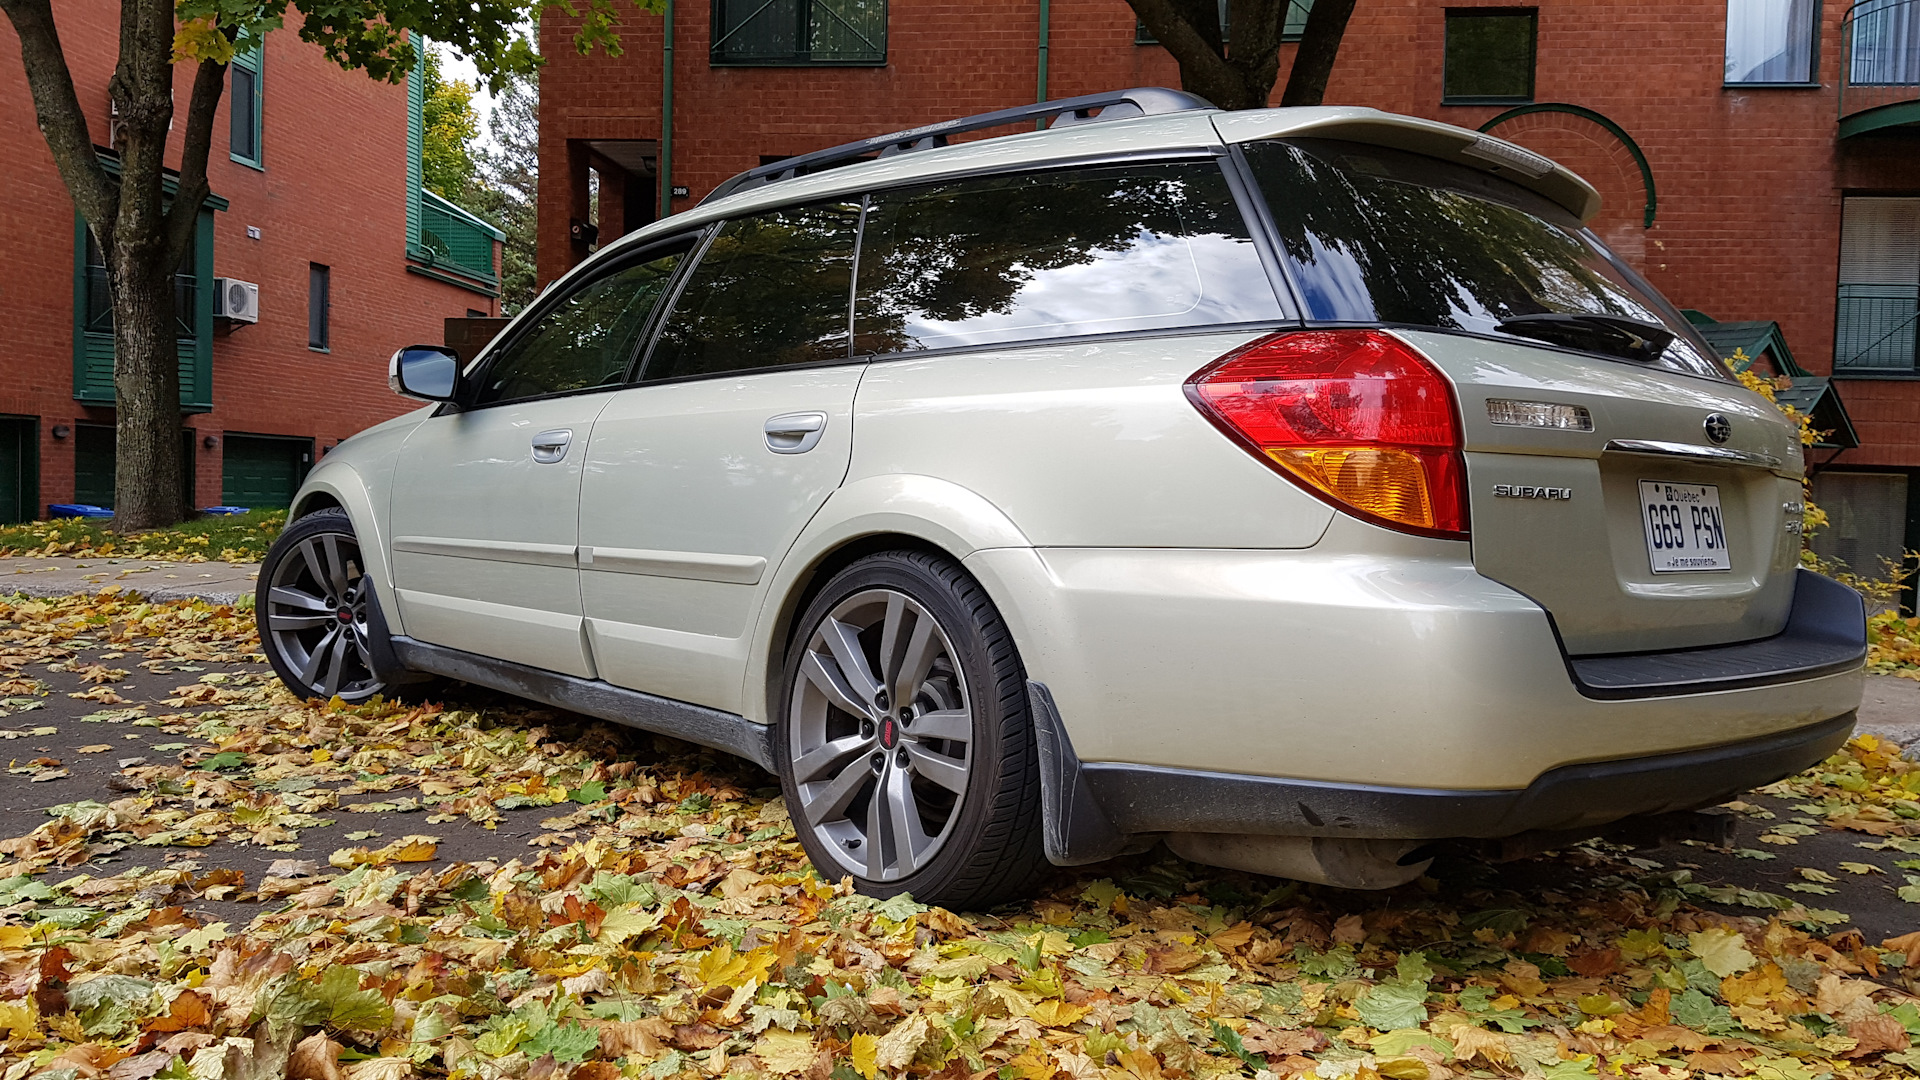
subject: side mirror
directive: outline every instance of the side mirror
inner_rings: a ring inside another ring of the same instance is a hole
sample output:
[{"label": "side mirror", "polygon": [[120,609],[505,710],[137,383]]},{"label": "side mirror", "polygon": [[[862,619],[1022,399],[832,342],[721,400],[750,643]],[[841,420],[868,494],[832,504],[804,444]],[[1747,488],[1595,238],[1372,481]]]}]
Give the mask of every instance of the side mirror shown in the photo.
[{"label": "side mirror", "polygon": [[391,390],[401,395],[431,401],[445,402],[455,400],[460,374],[460,361],[457,355],[444,347],[432,345],[412,345],[396,351],[390,360],[389,383]]}]

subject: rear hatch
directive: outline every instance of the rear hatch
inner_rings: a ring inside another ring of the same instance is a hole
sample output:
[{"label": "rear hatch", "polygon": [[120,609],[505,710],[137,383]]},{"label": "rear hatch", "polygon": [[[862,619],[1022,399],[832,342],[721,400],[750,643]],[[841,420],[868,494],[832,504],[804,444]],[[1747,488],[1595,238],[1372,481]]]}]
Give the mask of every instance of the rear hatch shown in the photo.
[{"label": "rear hatch", "polygon": [[1567,209],[1484,168],[1373,145],[1317,138],[1249,142],[1243,149],[1264,194],[1310,323],[1386,326],[1434,362],[1456,389],[1467,467],[1471,544],[1476,570],[1540,602],[1572,655],[1666,650],[1758,639],[1781,631],[1791,606],[1798,549],[1801,453],[1796,431],[1768,401],[1731,380],[1720,361],[1672,306],[1600,245]]}]

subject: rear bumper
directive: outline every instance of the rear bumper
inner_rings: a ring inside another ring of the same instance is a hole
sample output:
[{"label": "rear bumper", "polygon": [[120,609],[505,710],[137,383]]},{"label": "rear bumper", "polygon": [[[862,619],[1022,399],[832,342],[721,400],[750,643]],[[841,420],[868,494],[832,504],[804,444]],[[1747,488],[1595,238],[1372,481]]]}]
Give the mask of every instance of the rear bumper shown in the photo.
[{"label": "rear bumper", "polygon": [[1813,679],[1858,669],[1867,656],[1864,603],[1856,590],[1803,568],[1798,570],[1788,623],[1780,634],[1761,640],[1721,646],[1605,656],[1569,657],[1567,666],[1582,695],[1604,701],[1730,691]]},{"label": "rear bumper", "polygon": [[1345,784],[1162,767],[1078,761],[1046,687],[1035,682],[1029,686],[1041,755],[1048,858],[1060,865],[1075,865],[1110,857],[1125,848],[1130,837],[1161,832],[1413,839],[1498,838],[1533,831],[1561,831],[1601,826],[1629,817],[1699,808],[1792,774],[1823,760],[1846,742],[1856,722],[1852,711],[1811,725],[1735,743],[1671,753],[1562,766],[1545,772],[1523,789],[1459,790]]},{"label": "rear bumper", "polygon": [[1858,603],[1808,575],[1789,631],[1763,642],[1623,657],[1566,657],[1545,611],[1526,597],[1475,572],[1466,544],[1398,536],[1336,517],[1323,544],[1309,551],[986,548],[966,558],[1009,622],[1030,678],[1047,685],[1080,759],[1090,763],[1296,780],[1310,785],[1451,791],[1519,791],[1561,766],[1683,753],[1762,740],[1832,720],[1859,707],[1864,627]]}]

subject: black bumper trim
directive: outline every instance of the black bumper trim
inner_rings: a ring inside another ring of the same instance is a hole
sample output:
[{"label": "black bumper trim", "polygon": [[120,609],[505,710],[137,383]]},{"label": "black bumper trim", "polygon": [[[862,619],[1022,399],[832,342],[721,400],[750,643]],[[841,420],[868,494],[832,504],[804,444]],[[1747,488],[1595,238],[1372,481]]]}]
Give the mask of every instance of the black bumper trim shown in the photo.
[{"label": "black bumper trim", "polygon": [[1589,698],[1614,700],[1726,691],[1811,679],[1860,668],[1868,654],[1864,603],[1855,589],[1803,568],[1798,569],[1788,623],[1780,634],[1759,641],[1679,650],[1566,658],[1578,692]]},{"label": "black bumper trim", "polygon": [[1549,770],[1524,789],[1458,790],[1353,785],[1127,764],[1078,762],[1046,686],[1030,682],[1030,701],[1041,753],[1047,856],[1058,865],[1078,865],[1116,856],[1135,835],[1178,832],[1417,839],[1500,838],[1532,831],[1560,831],[1603,826],[1625,818],[1697,809],[1818,764],[1845,743],[1855,724],[1854,712],[1792,730],[1745,741],[1667,754],[1564,766]]}]

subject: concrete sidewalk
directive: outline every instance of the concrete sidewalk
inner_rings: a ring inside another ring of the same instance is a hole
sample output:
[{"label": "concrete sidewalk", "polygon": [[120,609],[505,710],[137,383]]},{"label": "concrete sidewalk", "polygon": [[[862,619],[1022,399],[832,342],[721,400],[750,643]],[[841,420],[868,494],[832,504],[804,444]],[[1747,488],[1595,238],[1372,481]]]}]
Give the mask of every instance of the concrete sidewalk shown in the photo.
[{"label": "concrete sidewalk", "polygon": [[189,562],[118,557],[75,558],[65,557],[0,557],[0,595],[16,593],[45,597],[95,592],[111,585],[138,592],[154,600],[165,601],[200,598],[215,603],[232,603],[253,594],[259,569],[259,563]]}]

